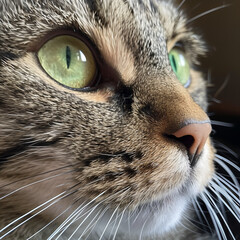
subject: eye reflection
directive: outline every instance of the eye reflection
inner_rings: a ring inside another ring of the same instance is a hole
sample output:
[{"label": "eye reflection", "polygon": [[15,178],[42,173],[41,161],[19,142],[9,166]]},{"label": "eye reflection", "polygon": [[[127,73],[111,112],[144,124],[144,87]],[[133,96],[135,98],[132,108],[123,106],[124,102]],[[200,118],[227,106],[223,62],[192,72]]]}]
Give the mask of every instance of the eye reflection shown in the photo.
[{"label": "eye reflection", "polygon": [[81,62],[86,62],[87,61],[86,57],[82,51],[79,51],[77,54],[77,59],[83,61]]}]

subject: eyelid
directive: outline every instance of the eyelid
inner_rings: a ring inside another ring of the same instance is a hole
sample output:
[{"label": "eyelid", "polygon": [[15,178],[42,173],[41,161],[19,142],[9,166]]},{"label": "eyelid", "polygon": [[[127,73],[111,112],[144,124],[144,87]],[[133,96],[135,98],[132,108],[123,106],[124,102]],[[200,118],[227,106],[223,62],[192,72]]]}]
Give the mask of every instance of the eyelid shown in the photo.
[{"label": "eyelid", "polygon": [[34,41],[33,42],[29,48],[28,51],[37,53],[44,44],[55,37],[63,35],[67,35],[72,36],[79,39],[79,40],[83,41],[86,45],[91,51],[96,61],[96,63],[99,67],[102,64],[100,60],[102,59],[101,57],[101,53],[98,48],[97,46],[88,35],[83,32],[80,31],[73,28],[59,28],[45,34],[44,36],[39,39],[39,38]]},{"label": "eyelid", "polygon": [[179,42],[176,42],[170,51],[175,48],[176,48],[184,52],[185,54],[185,46],[183,42],[181,41],[177,41]]},{"label": "eyelid", "polygon": [[191,52],[190,54],[189,50],[184,42],[184,40],[180,40],[176,42],[172,48],[171,48],[169,52],[174,49],[178,49],[177,50],[182,52],[187,60],[189,64],[190,68],[192,68],[193,64],[193,59],[192,61]]}]

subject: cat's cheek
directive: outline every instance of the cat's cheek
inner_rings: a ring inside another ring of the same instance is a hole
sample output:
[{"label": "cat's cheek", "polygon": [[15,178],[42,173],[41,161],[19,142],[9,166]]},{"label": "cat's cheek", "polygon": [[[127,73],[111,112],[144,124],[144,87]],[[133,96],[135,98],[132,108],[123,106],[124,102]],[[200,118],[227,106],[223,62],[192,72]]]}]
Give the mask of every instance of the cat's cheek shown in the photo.
[{"label": "cat's cheek", "polygon": [[192,189],[191,188],[192,194],[196,195],[203,191],[207,186],[211,180],[213,176],[215,170],[214,169],[214,160],[215,150],[211,144],[211,140],[209,139],[208,139],[200,159],[194,170],[194,183]]}]

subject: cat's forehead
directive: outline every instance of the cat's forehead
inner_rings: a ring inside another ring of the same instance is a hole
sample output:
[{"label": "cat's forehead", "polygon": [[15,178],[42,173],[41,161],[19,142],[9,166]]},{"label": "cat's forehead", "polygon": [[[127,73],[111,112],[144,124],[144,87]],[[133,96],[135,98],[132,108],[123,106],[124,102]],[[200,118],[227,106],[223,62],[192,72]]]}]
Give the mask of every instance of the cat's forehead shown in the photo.
[{"label": "cat's forehead", "polygon": [[[26,23],[30,23],[29,18],[32,17],[32,20],[44,18],[44,20],[50,23],[62,24],[61,17],[63,17],[68,24],[71,19],[71,15],[75,17],[75,21],[79,21],[79,25],[88,24],[97,24],[103,27],[107,25],[116,23],[121,24],[131,20],[130,15],[134,16],[134,19],[141,24],[144,25],[149,23],[153,27],[162,27],[166,30],[168,35],[173,34],[173,31],[177,29],[177,25],[182,25],[184,22],[184,18],[181,18],[175,7],[169,2],[153,0],[126,0],[122,1],[114,0],[99,0],[95,1],[77,0],[57,0],[48,1],[44,0],[40,1],[24,0],[9,1],[3,0],[0,4],[1,13],[0,14],[2,20],[5,19],[11,21],[4,24],[13,24],[17,26],[24,22]],[[96,22],[94,23],[91,18],[94,14]],[[37,30],[45,25],[36,25]],[[134,27],[129,24],[129,28]],[[21,20],[20,22],[15,20]]]},{"label": "cat's forehead", "polygon": [[21,0],[4,3],[6,0],[0,2],[1,14],[2,39],[7,38],[11,41],[21,43],[17,46],[20,47],[29,41],[29,42],[46,33],[60,27],[74,27],[91,36],[92,31],[97,28],[104,29],[108,29],[128,36],[129,40],[134,39],[134,42],[150,41],[158,43],[165,39],[168,40],[173,36],[178,34],[180,27],[183,31],[185,19],[177,13],[176,9],[168,2],[151,0],[137,1],[120,1],[116,0],[112,1],[108,0],[96,1],[70,0],[62,1],[41,1]]}]

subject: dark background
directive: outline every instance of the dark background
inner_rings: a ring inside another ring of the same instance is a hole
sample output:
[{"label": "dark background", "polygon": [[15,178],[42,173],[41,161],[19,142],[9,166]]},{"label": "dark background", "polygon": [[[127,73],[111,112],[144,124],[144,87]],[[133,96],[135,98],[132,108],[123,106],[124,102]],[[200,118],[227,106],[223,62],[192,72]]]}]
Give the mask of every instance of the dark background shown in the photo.
[{"label": "dark background", "polygon": [[191,25],[197,32],[201,34],[208,44],[209,51],[207,57],[201,60],[206,77],[212,86],[208,88],[209,98],[210,103],[209,110],[209,115],[213,120],[222,121],[233,124],[234,125],[220,126],[214,125],[214,129],[216,130],[215,136],[230,145],[236,152],[240,153],[240,0],[185,0],[181,8],[187,11],[187,15],[191,18],[214,8],[225,5],[229,5],[224,8],[220,9],[194,20]]},{"label": "dark background", "polygon": [[[211,85],[208,89],[209,100],[210,104],[208,113],[213,122],[213,129],[212,136],[216,147],[219,153],[234,162],[240,167],[240,79],[240,0],[188,0],[184,1],[180,0],[176,0],[177,3],[183,3],[181,9],[185,10],[190,19],[211,9],[225,5],[230,5],[208,14],[193,21],[191,25],[195,30],[203,36],[207,43],[209,48],[209,52],[206,58],[200,60],[206,77]],[[240,224],[229,215],[229,221],[232,228],[235,233],[237,239],[240,239]],[[240,173],[233,169],[232,170],[240,180]],[[217,170],[224,173],[223,169],[216,165]],[[220,144],[224,144],[226,147],[222,148]],[[232,239],[229,235],[228,239]]]}]

